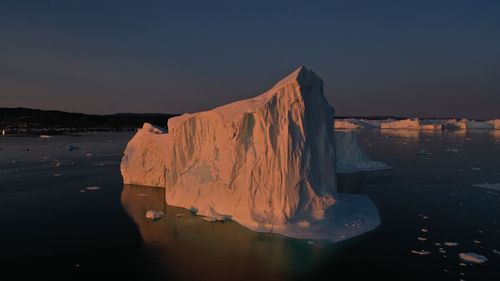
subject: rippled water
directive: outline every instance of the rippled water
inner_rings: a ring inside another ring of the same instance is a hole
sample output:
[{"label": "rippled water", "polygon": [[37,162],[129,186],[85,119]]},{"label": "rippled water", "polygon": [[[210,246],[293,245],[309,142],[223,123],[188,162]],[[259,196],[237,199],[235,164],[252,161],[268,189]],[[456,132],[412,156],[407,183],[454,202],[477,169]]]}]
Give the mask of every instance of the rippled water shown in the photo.
[{"label": "rippled water", "polygon": [[[500,251],[500,192],[474,187],[475,183],[500,183],[500,135],[487,132],[453,133],[425,133],[389,130],[357,132],[358,138],[370,156],[393,166],[392,170],[368,173],[341,175],[339,179],[339,191],[368,194],[380,210],[382,225],[373,232],[336,244],[292,239],[277,235],[254,233],[232,222],[212,223],[203,220],[184,209],[165,206],[163,189],[135,186],[123,186],[119,170],[121,154],[132,133],[87,134],[82,136],[59,136],[48,139],[29,137],[0,137],[0,280],[16,280],[24,278],[79,279],[160,280],[312,280],[323,273],[336,280],[351,280],[381,278],[388,280],[500,280],[500,257],[493,249]],[[459,252],[474,252],[485,256],[490,260],[480,265],[460,264]],[[146,220],[145,213],[151,209],[164,211],[165,217],[157,221]],[[457,247],[435,246],[446,241],[459,243]],[[412,250],[432,252],[425,256],[412,254]],[[79,148],[68,152],[69,144]],[[95,191],[85,189],[94,186],[101,187]]]}]

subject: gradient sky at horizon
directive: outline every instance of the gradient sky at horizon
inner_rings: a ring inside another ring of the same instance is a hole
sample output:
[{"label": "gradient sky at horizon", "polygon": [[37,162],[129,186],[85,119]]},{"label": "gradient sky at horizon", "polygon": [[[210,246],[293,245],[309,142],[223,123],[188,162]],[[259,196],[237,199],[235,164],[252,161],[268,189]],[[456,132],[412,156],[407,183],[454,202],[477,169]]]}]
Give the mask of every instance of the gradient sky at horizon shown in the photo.
[{"label": "gradient sky at horizon", "polygon": [[96,1],[41,1],[5,0],[0,2],[0,107],[27,107],[93,113],[140,112],[180,113],[206,110],[225,103],[259,94],[300,65],[306,65],[320,75],[325,83],[325,94],[339,115],[390,115],[432,117],[500,118],[500,1],[477,0],[473,1],[248,1]]}]

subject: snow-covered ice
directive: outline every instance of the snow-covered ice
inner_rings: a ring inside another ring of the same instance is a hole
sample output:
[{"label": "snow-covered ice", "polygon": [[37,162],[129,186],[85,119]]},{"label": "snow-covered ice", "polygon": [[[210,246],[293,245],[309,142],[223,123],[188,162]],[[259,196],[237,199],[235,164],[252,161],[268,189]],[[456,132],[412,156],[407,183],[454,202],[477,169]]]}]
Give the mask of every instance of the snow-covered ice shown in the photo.
[{"label": "snow-covered ice", "polygon": [[[124,183],[152,186],[166,187],[166,204],[187,208],[195,207],[198,215],[209,217],[216,215],[227,217],[254,231],[278,233],[294,237],[340,241],[376,228],[380,222],[376,206],[364,195],[338,194],[336,188],[336,155],[333,125],[333,110],[323,95],[323,82],[313,71],[300,67],[262,95],[215,108],[209,111],[182,115],[168,120],[168,133],[160,133],[146,124],[127,145],[121,165]],[[304,229],[299,222],[308,221],[309,228]]]}]

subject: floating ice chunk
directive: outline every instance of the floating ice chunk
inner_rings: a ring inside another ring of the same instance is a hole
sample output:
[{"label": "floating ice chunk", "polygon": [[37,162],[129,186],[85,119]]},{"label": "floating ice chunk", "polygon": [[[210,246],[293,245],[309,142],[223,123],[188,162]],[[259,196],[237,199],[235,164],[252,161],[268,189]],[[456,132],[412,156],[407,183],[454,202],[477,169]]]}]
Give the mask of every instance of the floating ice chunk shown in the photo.
[{"label": "floating ice chunk", "polygon": [[45,139],[52,138],[52,136],[46,135],[40,135],[41,140],[42,139]]},{"label": "floating ice chunk", "polygon": [[92,157],[92,153],[91,152],[87,152],[85,153],[86,157]]},{"label": "floating ice chunk", "polygon": [[420,156],[431,156],[434,154],[431,152],[429,152],[423,149],[420,149],[416,154]]},{"label": "floating ice chunk", "polygon": [[481,241],[477,240],[472,241],[476,244],[481,244]]},{"label": "floating ice chunk", "polygon": [[54,174],[54,177],[58,177],[62,175],[62,173],[58,173]]},{"label": "floating ice chunk", "polygon": [[418,255],[422,255],[420,256],[426,255],[430,255],[431,253],[430,251],[420,250],[412,250],[411,253]]},{"label": "floating ice chunk", "polygon": [[464,261],[467,262],[477,264],[481,264],[489,260],[484,256],[474,253],[459,253],[459,258]]},{"label": "floating ice chunk", "polygon": [[498,251],[494,249],[492,249],[493,253],[498,254],[496,255],[500,255],[500,251]]},{"label": "floating ice chunk", "polygon": [[470,168],[474,171],[478,171],[481,170],[481,167],[479,166],[474,166]]},{"label": "floating ice chunk", "polygon": [[79,148],[75,145],[71,144],[67,146],[67,150],[69,151],[73,151],[78,149]]},{"label": "floating ice chunk", "polygon": [[459,243],[455,242],[444,242],[444,246],[445,245],[449,247],[455,247],[459,245]]},{"label": "floating ice chunk", "polygon": [[428,229],[423,228],[422,227],[421,232],[427,233],[428,231]]},{"label": "floating ice chunk", "polygon": [[498,191],[500,191],[500,183],[491,184],[489,183],[485,183],[483,184],[473,184],[474,187],[490,189]]},{"label": "floating ice chunk", "polygon": [[89,191],[95,191],[101,189],[101,187],[97,186],[91,186],[84,188]]},{"label": "floating ice chunk", "polygon": [[316,244],[314,243],[316,242],[312,240],[308,240],[307,243],[307,244],[312,245]]},{"label": "floating ice chunk", "polygon": [[164,215],[165,214],[161,211],[152,210],[148,210],[146,213],[146,218],[149,219],[153,220],[157,220],[161,219]]},{"label": "floating ice chunk", "polygon": [[423,237],[417,237],[417,240],[422,241],[427,241],[427,238]]}]

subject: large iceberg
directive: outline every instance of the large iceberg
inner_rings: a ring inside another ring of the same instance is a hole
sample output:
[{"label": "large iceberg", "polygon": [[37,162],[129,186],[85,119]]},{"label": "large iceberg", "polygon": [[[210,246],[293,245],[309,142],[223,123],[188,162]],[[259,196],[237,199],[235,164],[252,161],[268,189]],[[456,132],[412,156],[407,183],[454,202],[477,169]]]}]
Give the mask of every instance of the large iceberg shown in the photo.
[{"label": "large iceberg", "polygon": [[266,92],[254,98],[235,102],[209,111],[182,115],[168,120],[168,133],[145,124],[127,145],[121,165],[124,183],[151,186],[166,187],[166,204],[187,208],[209,218],[229,218],[254,231],[273,232],[295,237],[340,241],[373,229],[380,223],[376,206],[364,195],[338,194],[336,188],[336,166],[335,137],[332,128],[334,112],[323,95],[323,80],[312,71],[301,66]]}]

